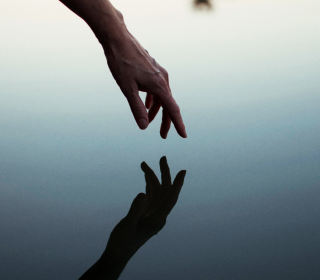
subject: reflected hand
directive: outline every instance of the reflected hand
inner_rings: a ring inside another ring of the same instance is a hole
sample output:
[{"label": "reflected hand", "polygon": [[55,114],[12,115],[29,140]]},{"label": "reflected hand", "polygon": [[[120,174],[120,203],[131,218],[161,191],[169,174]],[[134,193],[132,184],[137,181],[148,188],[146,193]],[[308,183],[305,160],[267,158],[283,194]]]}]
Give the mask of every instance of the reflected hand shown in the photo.
[{"label": "reflected hand", "polygon": [[163,228],[166,222],[167,217],[176,203],[183,184],[186,170],[179,171],[172,185],[170,171],[165,157],[160,158],[160,167],[162,176],[162,183],[161,185],[157,177],[150,167],[144,162],[140,165],[145,174],[146,184],[146,194],[142,193],[138,194],[133,201],[130,209],[126,217],[121,220],[112,231],[106,248],[100,259],[88,270],[80,277],[80,280],[106,279],[111,280],[117,280],[127,263],[142,245]]},{"label": "reflected hand", "polygon": [[178,173],[172,185],[171,177],[169,168],[167,162],[166,157],[162,157],[160,161],[160,167],[162,175],[162,183],[161,185],[157,177],[150,167],[144,162],[140,165],[145,174],[146,184],[146,194],[142,193],[138,194],[134,200],[126,217],[120,221],[118,225],[114,229],[111,234],[107,245],[106,252],[111,252],[126,259],[131,258],[138,249],[149,239],[160,231],[165,225],[167,217],[176,203],[183,184],[186,171],[183,170]]}]

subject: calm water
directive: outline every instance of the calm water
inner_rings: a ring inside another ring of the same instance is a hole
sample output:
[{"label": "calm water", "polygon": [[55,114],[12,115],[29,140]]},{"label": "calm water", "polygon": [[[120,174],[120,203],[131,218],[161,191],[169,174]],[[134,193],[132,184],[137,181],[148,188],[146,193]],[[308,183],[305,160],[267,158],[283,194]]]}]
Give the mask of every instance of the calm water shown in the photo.
[{"label": "calm water", "polygon": [[112,229],[126,214],[134,197],[146,187],[140,165],[143,160],[160,176],[159,159],[166,154],[173,177],[182,168],[188,172],[178,201],[162,231],[146,243],[130,261],[119,279],[320,279],[320,244],[320,79],[320,2],[316,0],[240,1],[214,0],[210,10],[194,8],[192,0],[112,1],[123,14],[129,30],[169,73],[171,89],[181,109],[188,133],[188,139],[181,139],[172,128],[166,141],[159,137],[160,115],[145,132],[138,129],[125,100],[109,72],[102,50],[88,26],[57,1],[32,0],[28,3],[13,1],[1,5],[0,16],[0,219],[0,279],[77,279],[102,253]]}]

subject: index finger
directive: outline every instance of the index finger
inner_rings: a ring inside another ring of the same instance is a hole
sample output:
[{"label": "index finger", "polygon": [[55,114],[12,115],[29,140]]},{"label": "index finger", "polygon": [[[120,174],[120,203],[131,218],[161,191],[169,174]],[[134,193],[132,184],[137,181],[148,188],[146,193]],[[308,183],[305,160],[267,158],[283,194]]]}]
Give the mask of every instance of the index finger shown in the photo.
[{"label": "index finger", "polygon": [[166,218],[170,213],[176,204],[178,200],[179,194],[183,185],[186,172],[185,170],[181,170],[177,175],[175,179],[171,189],[167,197],[164,201],[161,206],[156,213],[158,215],[163,218]]}]

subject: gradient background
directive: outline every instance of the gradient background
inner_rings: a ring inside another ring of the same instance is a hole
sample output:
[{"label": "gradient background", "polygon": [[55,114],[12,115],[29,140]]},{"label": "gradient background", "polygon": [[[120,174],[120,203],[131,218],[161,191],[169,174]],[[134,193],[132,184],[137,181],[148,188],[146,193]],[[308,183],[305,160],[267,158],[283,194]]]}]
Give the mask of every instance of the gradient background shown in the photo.
[{"label": "gradient background", "polygon": [[181,168],[188,171],[178,203],[170,215],[166,227],[139,250],[126,267],[120,279],[320,279],[320,78],[320,2],[316,0],[238,0],[214,0],[212,10],[195,10],[191,0],[111,1],[123,14],[129,30],[169,73],[172,92],[181,109],[188,135],[187,139],[180,138],[172,127],[166,141],[159,137],[161,116],[157,117],[146,131],[139,131],[126,101],[110,74],[102,49],[88,26],[58,1],[22,0],[1,3],[0,18],[0,279],[76,279],[96,261],[104,249],[111,230],[126,213],[133,199],[146,186],[140,165],[143,160],[160,176],[159,159],[166,154],[173,177]]}]

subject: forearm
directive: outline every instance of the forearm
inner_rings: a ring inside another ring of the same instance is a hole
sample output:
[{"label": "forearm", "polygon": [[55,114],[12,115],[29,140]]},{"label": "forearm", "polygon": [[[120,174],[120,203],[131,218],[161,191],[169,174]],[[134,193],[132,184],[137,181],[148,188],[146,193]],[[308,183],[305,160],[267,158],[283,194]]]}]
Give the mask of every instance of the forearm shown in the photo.
[{"label": "forearm", "polygon": [[124,269],[130,258],[118,258],[110,255],[108,256],[104,253],[99,260],[82,275],[79,279],[80,280],[117,280]]},{"label": "forearm", "polygon": [[123,37],[127,30],[123,20],[122,14],[116,9],[113,6],[108,0],[59,0],[61,2],[85,21],[90,27],[96,36],[100,43],[104,45],[108,45],[112,41],[120,41]]}]

